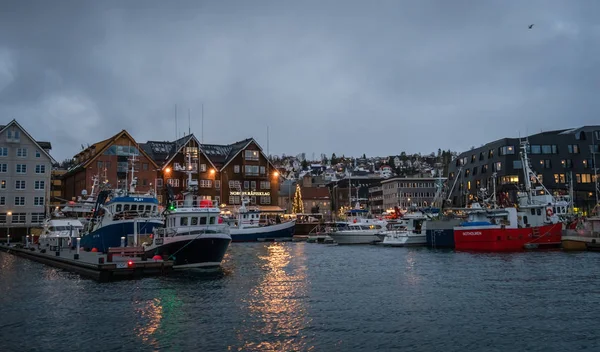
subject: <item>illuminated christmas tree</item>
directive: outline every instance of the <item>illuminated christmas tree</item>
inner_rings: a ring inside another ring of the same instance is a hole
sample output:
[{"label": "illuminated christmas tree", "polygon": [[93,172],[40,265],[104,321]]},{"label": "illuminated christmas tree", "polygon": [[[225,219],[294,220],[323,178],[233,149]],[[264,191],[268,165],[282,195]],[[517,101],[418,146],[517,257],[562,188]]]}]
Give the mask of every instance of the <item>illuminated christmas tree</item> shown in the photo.
[{"label": "illuminated christmas tree", "polygon": [[303,204],[301,190],[299,184],[297,184],[295,193],[292,205],[292,212],[295,213],[304,213],[304,206]]}]

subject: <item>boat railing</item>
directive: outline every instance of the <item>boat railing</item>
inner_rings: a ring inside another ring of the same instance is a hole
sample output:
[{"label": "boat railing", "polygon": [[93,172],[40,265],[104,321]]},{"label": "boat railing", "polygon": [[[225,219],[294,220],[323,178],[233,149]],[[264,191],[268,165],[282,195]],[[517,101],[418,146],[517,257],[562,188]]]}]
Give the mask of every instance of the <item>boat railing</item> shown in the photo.
[{"label": "boat railing", "polygon": [[219,202],[215,200],[193,200],[186,199],[182,200],[177,200],[173,202],[176,206],[178,208],[187,208],[191,207],[198,208],[219,208]]},{"label": "boat railing", "polygon": [[124,211],[115,213],[113,216],[113,221],[120,220],[129,220],[137,218],[141,218],[158,217],[158,213],[154,212],[139,212],[135,210],[127,210],[129,211]]},{"label": "boat railing", "polygon": [[210,224],[208,225],[194,225],[192,226],[172,228],[159,228],[155,230],[155,235],[158,237],[173,237],[179,234],[184,234],[187,232],[193,232],[198,235],[210,233],[221,233],[230,234],[230,227],[225,224]]}]

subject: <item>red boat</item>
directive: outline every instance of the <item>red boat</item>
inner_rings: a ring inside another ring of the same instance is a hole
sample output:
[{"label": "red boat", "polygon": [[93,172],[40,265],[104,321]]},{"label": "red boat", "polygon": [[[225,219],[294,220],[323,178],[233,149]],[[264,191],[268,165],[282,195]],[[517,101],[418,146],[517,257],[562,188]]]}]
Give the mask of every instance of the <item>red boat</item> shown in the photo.
[{"label": "red boat", "polygon": [[[559,222],[541,224],[537,226],[526,226],[532,224],[531,212],[526,215],[522,212],[518,212],[516,208],[505,208],[507,209],[483,210],[490,221],[473,221],[464,223],[460,226],[454,228],[455,249],[460,250],[489,251],[518,251],[526,249],[556,248],[560,246],[563,224]],[[536,213],[535,218],[538,212],[536,208],[531,208]],[[527,224],[522,222],[527,220]]]},{"label": "red boat", "polygon": [[[468,220],[454,229],[455,249],[460,250],[501,251],[516,251],[526,249],[560,247],[564,219],[570,202],[554,198],[531,168],[527,154],[527,140],[521,143],[521,158],[524,174],[524,191],[517,194],[517,207],[496,208],[495,197],[495,173],[493,177],[493,198],[490,208],[485,208],[476,203],[468,212]],[[540,186],[532,189],[532,182],[537,182]]]}]

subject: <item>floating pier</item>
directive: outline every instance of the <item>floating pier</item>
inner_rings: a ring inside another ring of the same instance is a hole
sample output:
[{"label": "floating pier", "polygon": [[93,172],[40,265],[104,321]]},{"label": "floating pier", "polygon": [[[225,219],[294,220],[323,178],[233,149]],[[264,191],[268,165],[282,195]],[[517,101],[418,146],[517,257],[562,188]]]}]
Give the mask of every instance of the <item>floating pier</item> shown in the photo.
[{"label": "floating pier", "polygon": [[107,255],[101,253],[80,251],[78,255],[77,250],[65,249],[58,251],[41,250],[36,247],[25,247],[9,246],[4,243],[0,245],[0,250],[15,255],[78,274],[84,277],[93,279],[100,282],[108,282],[117,280],[141,278],[145,277],[167,275],[173,271],[173,261],[155,261],[151,259],[147,260],[137,257],[129,257],[114,255],[111,262],[107,262]]}]

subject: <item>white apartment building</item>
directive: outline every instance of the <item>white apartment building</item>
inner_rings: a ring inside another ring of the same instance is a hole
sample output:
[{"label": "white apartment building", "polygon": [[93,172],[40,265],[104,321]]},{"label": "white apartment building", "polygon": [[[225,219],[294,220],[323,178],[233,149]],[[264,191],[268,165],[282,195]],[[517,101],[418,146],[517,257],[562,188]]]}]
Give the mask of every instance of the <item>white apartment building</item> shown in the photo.
[{"label": "white apartment building", "polygon": [[29,228],[41,226],[44,219],[49,202],[51,183],[51,171],[53,160],[49,153],[51,146],[49,142],[40,142],[35,140],[15,119],[5,125],[0,125],[0,232],[4,238],[9,233],[16,239],[28,233]]}]

